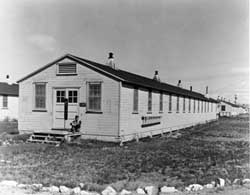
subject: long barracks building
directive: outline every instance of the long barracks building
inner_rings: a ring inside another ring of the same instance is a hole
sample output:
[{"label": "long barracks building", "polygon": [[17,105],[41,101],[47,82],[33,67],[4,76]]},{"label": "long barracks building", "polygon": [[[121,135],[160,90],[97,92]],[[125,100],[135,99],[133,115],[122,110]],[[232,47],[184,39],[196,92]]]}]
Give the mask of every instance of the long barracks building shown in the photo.
[{"label": "long barracks building", "polygon": [[[154,79],[148,78],[116,68],[111,54],[107,65],[102,64],[75,56],[70,54],[66,54],[25,77],[18,81],[19,85],[19,130],[24,133],[38,131],[44,132],[48,131],[69,129],[74,116],[77,114],[82,122],[81,131],[83,139],[97,139],[105,141],[121,142],[162,133],[179,129],[214,120],[217,118],[217,101],[204,95],[191,90],[188,90],[159,81],[157,71]],[[64,98],[68,98],[68,120],[64,124]]]}]

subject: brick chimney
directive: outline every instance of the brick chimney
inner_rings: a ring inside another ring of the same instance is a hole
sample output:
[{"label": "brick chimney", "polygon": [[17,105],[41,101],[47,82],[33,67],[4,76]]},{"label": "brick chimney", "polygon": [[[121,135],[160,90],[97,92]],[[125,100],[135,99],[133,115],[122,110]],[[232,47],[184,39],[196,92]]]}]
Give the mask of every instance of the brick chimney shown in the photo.
[{"label": "brick chimney", "polygon": [[190,86],[190,91],[192,91],[192,86]]}]

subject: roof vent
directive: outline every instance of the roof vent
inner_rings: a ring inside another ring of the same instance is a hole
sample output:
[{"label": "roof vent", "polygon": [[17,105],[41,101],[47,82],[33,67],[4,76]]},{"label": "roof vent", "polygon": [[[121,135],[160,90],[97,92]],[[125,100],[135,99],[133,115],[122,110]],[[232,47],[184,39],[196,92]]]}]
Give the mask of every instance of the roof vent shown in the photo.
[{"label": "roof vent", "polygon": [[209,98],[208,90],[208,86],[206,86],[205,95],[205,97]]},{"label": "roof vent", "polygon": [[154,75],[153,80],[159,81],[160,83],[160,78],[158,74],[158,71],[156,70]]},{"label": "roof vent", "polygon": [[177,86],[180,87],[181,87],[181,80],[179,80]]},{"label": "roof vent", "polygon": [[235,94],[234,99],[234,103],[237,104],[237,94]]},{"label": "roof vent", "polygon": [[12,83],[10,79],[10,76],[8,75],[6,75],[6,81],[10,86]]},{"label": "roof vent", "polygon": [[113,54],[114,53],[110,52],[109,55],[107,63],[107,65],[114,69],[115,69],[115,66]]}]

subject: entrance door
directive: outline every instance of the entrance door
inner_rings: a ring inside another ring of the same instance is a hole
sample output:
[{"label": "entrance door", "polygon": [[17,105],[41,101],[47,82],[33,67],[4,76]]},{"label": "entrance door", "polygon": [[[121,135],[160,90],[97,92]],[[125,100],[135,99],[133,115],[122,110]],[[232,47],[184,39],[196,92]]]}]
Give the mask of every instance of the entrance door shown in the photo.
[{"label": "entrance door", "polygon": [[[53,128],[56,129],[70,129],[70,124],[74,119],[76,115],[79,115],[79,106],[78,102],[79,97],[79,93],[78,89],[70,88],[61,88],[59,89],[54,89],[54,96],[53,105],[54,109],[53,110]],[[68,120],[64,121],[64,98],[67,98],[68,100]]]}]

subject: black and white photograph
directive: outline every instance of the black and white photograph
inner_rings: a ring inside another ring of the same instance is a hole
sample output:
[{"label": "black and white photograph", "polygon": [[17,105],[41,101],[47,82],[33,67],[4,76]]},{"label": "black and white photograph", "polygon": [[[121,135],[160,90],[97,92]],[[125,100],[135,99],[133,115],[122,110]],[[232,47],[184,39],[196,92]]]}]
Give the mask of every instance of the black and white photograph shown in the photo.
[{"label": "black and white photograph", "polygon": [[0,186],[0,195],[190,195],[250,195],[250,131],[249,22],[249,0],[243,0],[6,0],[0,0]]}]

